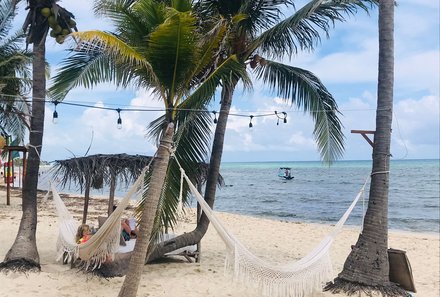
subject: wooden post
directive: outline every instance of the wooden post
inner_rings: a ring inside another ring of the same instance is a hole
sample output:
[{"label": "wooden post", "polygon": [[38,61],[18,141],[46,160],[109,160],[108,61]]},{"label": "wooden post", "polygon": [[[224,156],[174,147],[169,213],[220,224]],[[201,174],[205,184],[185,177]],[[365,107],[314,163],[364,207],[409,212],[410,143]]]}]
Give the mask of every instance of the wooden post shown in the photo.
[{"label": "wooden post", "polygon": [[[201,249],[202,249],[201,245],[201,241],[199,241],[196,246],[197,246],[196,250],[197,254],[196,259],[196,263],[200,263],[201,261]],[[197,224],[199,223],[201,215],[202,215],[202,211],[199,203],[197,201]],[[202,190],[202,188],[201,183],[198,183],[197,185],[197,189],[200,194]]]},{"label": "wooden post", "polygon": [[110,216],[113,211],[114,199],[115,195],[116,181],[116,176],[115,172],[111,172],[110,189],[108,207],[108,216]]},{"label": "wooden post", "polygon": [[88,209],[89,200],[90,196],[91,178],[92,177],[87,177],[85,188],[85,195],[84,208],[83,215],[82,224],[86,224]]},{"label": "wooden post", "polygon": [[10,185],[9,172],[11,171],[10,164],[11,166],[11,161],[12,157],[11,152],[12,151],[8,150],[8,168],[5,173],[6,182],[7,190],[7,204],[9,207],[10,203]]},{"label": "wooden post", "polygon": [[369,134],[373,134],[374,136],[375,131],[367,130],[351,130],[351,133],[354,133],[361,134],[366,141],[373,147],[374,147],[374,140],[372,140],[366,135]]},{"label": "wooden post", "polygon": [[8,168],[8,172],[4,172],[4,177],[6,182],[7,194],[7,205],[10,205],[10,186],[8,173],[11,172],[12,176],[11,175],[12,181],[13,183],[14,181],[14,177],[15,171],[14,173],[13,166],[9,168],[12,163],[12,152],[15,151],[23,152],[23,170],[22,174],[23,178],[22,177],[22,182],[24,182],[25,175],[26,171],[26,156],[27,148],[23,146],[5,146],[3,149],[7,151],[8,155],[8,162],[7,160]]}]

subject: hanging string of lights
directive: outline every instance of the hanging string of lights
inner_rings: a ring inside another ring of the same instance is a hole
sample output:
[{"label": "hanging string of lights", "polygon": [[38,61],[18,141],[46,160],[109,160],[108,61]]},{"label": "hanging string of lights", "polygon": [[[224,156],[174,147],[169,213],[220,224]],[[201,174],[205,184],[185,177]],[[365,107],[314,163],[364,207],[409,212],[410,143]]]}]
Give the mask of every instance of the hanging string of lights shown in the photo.
[{"label": "hanging string of lights", "polygon": [[[79,107],[89,108],[93,109],[110,110],[116,111],[118,116],[117,121],[117,128],[122,130],[122,123],[121,112],[164,112],[169,111],[169,109],[163,108],[133,107],[119,107],[122,105],[115,105],[116,107],[102,106],[96,105],[96,102],[91,103],[87,102],[82,103],[78,102],[73,102],[65,100],[61,101],[53,100],[48,100],[44,98],[35,98],[31,99],[17,95],[0,94],[0,102],[11,103],[11,99],[13,101],[32,102],[32,100],[41,100],[49,104],[54,104],[54,111],[52,120],[55,125],[58,121],[59,115],[56,107],[60,104]],[[287,124],[287,112],[271,111],[243,111],[243,113],[233,113],[229,112],[228,116],[249,117],[249,128],[253,127],[252,119],[259,117],[266,117],[275,116],[277,120],[276,124],[279,125],[280,121]],[[217,115],[225,111],[211,111],[204,109],[190,109],[176,108],[173,110],[185,111],[189,112],[212,113],[214,117],[213,121],[214,125],[218,122]],[[353,109],[339,110],[340,112],[345,111],[376,111],[379,109],[373,108],[368,109]],[[311,112],[327,112],[330,110],[326,110],[315,110]],[[291,112],[302,112],[299,110],[295,110]]]},{"label": "hanging string of lights", "polygon": [[[118,107],[116,108],[104,106],[98,106],[95,104],[89,104],[73,102],[68,101],[48,100],[41,98],[35,98],[38,100],[42,100],[49,104],[54,104],[54,110],[52,120],[53,124],[57,124],[59,119],[59,114],[57,110],[57,106],[61,104],[65,105],[81,107],[95,109],[108,110],[112,110],[116,111],[118,116],[117,121],[117,128],[122,130],[122,123],[121,112],[155,112],[162,111],[164,112],[172,109],[160,108],[133,108],[135,107],[122,108]],[[279,120],[282,119],[283,123],[287,123],[287,113],[283,111],[283,112],[274,111],[269,113],[265,111],[259,112],[253,112],[257,114],[247,114],[233,113],[229,112],[228,116],[246,117],[250,118],[249,128],[253,128],[252,119],[258,117],[262,117],[275,116],[277,119],[277,125],[279,125]],[[173,110],[192,112],[208,113],[212,113],[214,117],[213,121],[215,125],[217,121],[217,115],[225,111],[211,111],[203,109],[194,109],[176,108]],[[12,95],[0,94],[0,101],[4,101],[3,96],[8,97],[17,98],[14,100],[18,100],[29,102],[33,100],[21,97],[18,99],[16,95]]]}]

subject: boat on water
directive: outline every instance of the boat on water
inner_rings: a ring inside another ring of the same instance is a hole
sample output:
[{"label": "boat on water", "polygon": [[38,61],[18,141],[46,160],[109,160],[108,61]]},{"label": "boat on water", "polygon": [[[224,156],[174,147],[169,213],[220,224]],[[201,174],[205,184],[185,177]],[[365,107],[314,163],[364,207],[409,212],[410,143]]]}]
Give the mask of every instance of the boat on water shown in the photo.
[{"label": "boat on water", "polygon": [[294,177],[291,172],[291,168],[289,167],[280,167],[278,171],[278,175],[279,177],[284,179],[289,180],[293,179]]}]

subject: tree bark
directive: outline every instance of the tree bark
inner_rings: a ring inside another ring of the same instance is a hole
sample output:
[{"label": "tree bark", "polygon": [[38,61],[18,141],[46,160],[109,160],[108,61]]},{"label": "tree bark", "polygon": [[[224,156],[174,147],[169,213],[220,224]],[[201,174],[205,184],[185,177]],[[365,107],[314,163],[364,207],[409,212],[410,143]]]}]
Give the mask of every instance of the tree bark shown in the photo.
[{"label": "tree bark", "polygon": [[386,296],[407,296],[406,292],[389,281],[388,242],[388,206],[391,132],[393,105],[394,59],[394,41],[393,37],[394,25],[394,0],[382,0],[379,6],[379,51],[376,129],[374,137],[373,162],[368,207],[365,217],[363,230],[344,264],[343,270],[333,284],[326,287],[325,290],[330,290],[336,293],[341,291],[352,293],[356,291],[380,291]]},{"label": "tree bark", "polygon": [[33,49],[34,58],[33,61],[33,86],[32,113],[29,139],[30,145],[26,171],[26,177],[23,183],[22,196],[22,210],[23,212],[17,236],[11,248],[6,255],[5,262],[20,259],[24,259],[29,261],[39,268],[39,256],[36,244],[37,210],[37,193],[38,175],[40,162],[44,125],[46,86],[45,67],[45,39],[38,44],[34,44]]},{"label": "tree bark", "polygon": [[135,297],[137,292],[141,277],[152,231],[158,207],[159,201],[167,171],[170,156],[170,152],[174,130],[174,125],[170,122],[162,138],[153,164],[151,180],[148,190],[147,189],[144,210],[140,222],[138,235],[133,253],[130,259],[129,269],[125,278],[118,296],[123,297]]},{"label": "tree bark", "polygon": [[[221,97],[221,108],[216,126],[211,155],[210,164],[206,185],[204,198],[208,205],[213,208],[214,204],[219,174],[226,128],[229,113],[232,102],[233,92],[237,82],[235,82],[230,85],[225,85]],[[170,240],[156,244],[145,261],[150,262],[162,257],[167,253],[183,247],[196,244],[201,241],[201,240],[206,233],[209,225],[209,220],[203,212],[196,227],[193,231],[180,235]]]}]

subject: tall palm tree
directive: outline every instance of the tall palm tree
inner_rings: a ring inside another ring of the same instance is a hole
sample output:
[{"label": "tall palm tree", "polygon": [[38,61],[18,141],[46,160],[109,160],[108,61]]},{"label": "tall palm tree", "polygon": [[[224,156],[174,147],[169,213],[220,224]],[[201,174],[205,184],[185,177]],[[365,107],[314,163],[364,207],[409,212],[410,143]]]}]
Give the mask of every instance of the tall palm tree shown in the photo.
[{"label": "tall palm tree", "polygon": [[18,140],[19,144],[23,141],[26,131],[29,127],[29,123],[30,107],[23,95],[29,91],[31,86],[30,73],[31,56],[30,52],[24,50],[19,46],[23,43],[25,35],[21,32],[17,32],[10,36],[8,35],[12,25],[11,23],[15,15],[15,8],[11,0],[0,2],[0,120],[1,134],[7,134]]},{"label": "tall palm tree", "polygon": [[[294,2],[287,0],[261,0],[257,1],[247,0],[234,1],[220,0],[197,1],[196,10],[208,20],[206,26],[214,26],[221,23],[227,23],[228,31],[220,53],[226,55],[236,55],[241,63],[248,66],[248,70],[279,96],[311,115],[315,123],[314,135],[323,160],[329,163],[343,155],[343,136],[339,119],[336,102],[319,78],[309,71],[278,62],[274,59],[288,58],[302,50],[313,50],[320,40],[323,32],[327,37],[334,23],[345,21],[346,16],[356,13],[360,9],[366,11],[378,1],[339,0],[314,0],[309,2],[290,16],[284,17],[282,7],[292,8]],[[238,79],[222,85],[220,113],[215,131],[204,198],[209,205],[213,208],[222,153],[227,120]],[[208,229],[209,221],[206,216],[202,215],[196,229],[175,238],[170,242],[165,242],[156,246],[149,259],[154,260],[175,249],[199,242]]]},{"label": "tall palm tree", "polygon": [[379,49],[378,72],[377,107],[376,116],[376,129],[374,137],[372,172],[368,206],[365,217],[363,230],[345,262],[343,269],[333,283],[328,285],[325,289],[335,292],[343,291],[347,293],[379,291],[384,296],[410,296],[404,290],[389,280],[388,243],[388,204],[391,136],[393,101],[394,69],[394,0],[381,0],[379,6]]},{"label": "tall palm tree", "polygon": [[[192,14],[190,1],[178,0],[172,2],[148,0],[128,1],[95,1],[95,11],[111,19],[116,26],[116,33],[97,31],[80,32],[72,34],[79,43],[75,48],[71,56],[64,61],[60,71],[54,79],[54,85],[49,89],[55,100],[62,100],[69,90],[77,86],[91,87],[100,82],[112,82],[119,86],[126,87],[130,85],[153,90],[156,97],[164,103],[165,114],[150,124],[150,135],[160,142],[151,177],[147,175],[148,187],[144,197],[144,211],[140,219],[140,232],[132,258],[129,272],[132,277],[127,277],[121,292],[125,296],[130,296],[137,288],[141,269],[144,261],[134,260],[145,257],[151,236],[161,227],[175,220],[175,203],[168,203],[168,199],[177,199],[179,177],[175,159],[168,167],[169,152],[163,148],[170,143],[170,137],[176,145],[174,153],[189,175],[207,155],[209,139],[209,124],[211,120],[208,112],[203,112],[206,105],[211,99],[220,83],[241,79],[247,85],[248,81],[245,69],[235,56],[231,56],[212,68],[213,53],[222,41],[222,30],[212,30],[210,39],[203,39],[196,26],[198,19]],[[167,185],[166,190],[162,191],[164,181]],[[193,111],[202,111],[199,115]]]},{"label": "tall palm tree", "polygon": [[[92,88],[99,82],[111,82],[122,88],[133,86],[137,88],[152,89],[155,96],[164,103],[165,114],[151,123],[149,135],[158,142],[169,122],[175,122],[176,135],[174,141],[178,143],[175,154],[189,173],[194,172],[197,164],[203,161],[207,154],[211,119],[208,112],[197,113],[191,110],[203,111],[221,81],[228,81],[235,77],[246,75],[244,68],[233,55],[225,60],[214,69],[209,71],[213,53],[221,42],[222,32],[214,31],[209,40],[202,40],[196,25],[196,20],[190,10],[191,6],[189,1],[173,1],[171,6],[167,6],[167,1],[145,0],[135,1],[131,0],[114,1],[114,0],[95,1],[95,12],[112,20],[116,28],[116,33],[97,31],[79,32],[71,35],[79,42],[70,56],[63,61],[59,73],[54,77],[53,84],[49,91],[53,100],[61,101],[71,89],[80,86]],[[164,194],[164,199],[177,199],[179,177],[179,169],[167,177],[167,190]],[[175,204],[164,202],[163,214],[159,217],[166,227],[175,220]],[[173,169],[178,165],[171,161]],[[245,85],[248,80],[244,77]],[[168,209],[170,205],[173,210]]]},{"label": "tall palm tree", "polygon": [[[27,44],[33,44],[32,81],[32,104],[29,140],[29,148],[26,173],[26,178],[23,183],[22,196],[23,201],[22,206],[23,212],[18,232],[14,242],[4,259],[5,266],[13,268],[18,266],[25,270],[40,269],[39,260],[39,256],[36,244],[37,210],[37,187],[44,126],[44,119],[46,88],[46,78],[45,45],[46,39],[50,26],[59,26],[60,22],[64,27],[73,15],[69,12],[56,4],[57,0],[28,0],[28,13],[23,28],[27,35],[26,40]],[[19,1],[13,1],[14,8]],[[48,17],[53,14],[52,20]]]}]

